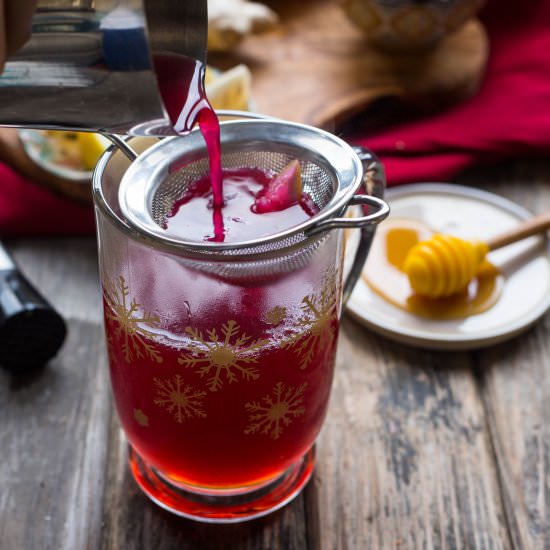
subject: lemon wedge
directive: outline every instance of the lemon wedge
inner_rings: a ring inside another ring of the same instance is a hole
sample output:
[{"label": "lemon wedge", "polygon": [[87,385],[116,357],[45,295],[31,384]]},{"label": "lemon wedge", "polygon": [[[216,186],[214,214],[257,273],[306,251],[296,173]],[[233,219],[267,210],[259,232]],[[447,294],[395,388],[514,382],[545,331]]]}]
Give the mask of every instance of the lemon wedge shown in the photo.
[{"label": "lemon wedge", "polygon": [[45,133],[48,143],[48,148],[50,155],[50,159],[54,164],[65,167],[69,169],[83,171],[92,171],[97,163],[101,155],[109,145],[108,140],[99,134],[87,132],[63,131],[50,130]]},{"label": "lemon wedge", "polygon": [[220,73],[221,72],[209,65],[207,65],[205,71],[205,76],[204,80],[205,82],[205,86],[207,87],[212,84],[215,79],[219,76]]},{"label": "lemon wedge", "polygon": [[244,111],[249,110],[251,85],[251,75],[250,71],[246,65],[240,64],[224,72],[216,74],[216,71],[211,68],[207,68],[205,76],[205,80],[206,94],[211,104],[214,109],[220,109],[239,110]]},{"label": "lemon wedge", "polygon": [[100,157],[110,143],[106,138],[98,134],[86,132],[78,133],[79,139],[82,162],[85,170],[90,171],[94,169]]}]

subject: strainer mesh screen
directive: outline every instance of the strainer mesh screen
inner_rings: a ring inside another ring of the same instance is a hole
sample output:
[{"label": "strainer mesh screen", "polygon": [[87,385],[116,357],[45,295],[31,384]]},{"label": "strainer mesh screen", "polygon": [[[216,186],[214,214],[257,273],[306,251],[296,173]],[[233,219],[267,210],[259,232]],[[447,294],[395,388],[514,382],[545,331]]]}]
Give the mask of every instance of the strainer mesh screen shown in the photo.
[{"label": "strainer mesh screen", "polygon": [[[243,246],[229,250],[213,250],[203,249],[201,253],[202,259],[196,263],[190,257],[186,263],[202,271],[212,272],[219,276],[240,280],[244,277],[249,279],[293,271],[306,265],[316,256],[329,235],[325,233],[312,237],[308,236],[302,231],[298,231],[276,240],[260,240],[252,246]],[[309,153],[308,159],[303,157],[304,153],[302,149],[280,151],[267,150],[251,150],[250,144],[247,148],[240,147],[238,151],[232,150],[226,145],[226,151],[222,156],[222,165],[224,169],[237,168],[258,168],[273,174],[280,172],[291,160],[299,158],[301,166],[303,191],[308,194],[315,205],[321,210],[328,204],[338,186],[338,180],[334,172],[313,160],[313,154]],[[155,223],[163,227],[173,208],[175,202],[181,197],[188,186],[210,172],[208,160],[205,154],[201,158],[197,154],[183,166],[156,184],[149,202],[150,206],[150,215]],[[255,259],[245,258],[251,254]],[[253,145],[259,148],[260,141]],[[302,151],[302,158],[296,153]]]},{"label": "strainer mesh screen", "polygon": [[[174,204],[183,194],[189,185],[206,175],[209,171],[208,158],[202,158],[188,163],[182,168],[171,174],[157,185],[151,200],[151,215],[156,224],[163,227],[172,211]],[[271,151],[242,151],[222,154],[222,167],[227,168],[258,168],[269,173],[275,174],[281,171],[294,157],[288,154]],[[311,160],[300,160],[302,176],[303,191],[309,195],[314,203],[320,210],[325,207],[332,197],[337,185],[335,178],[331,173]]]},{"label": "strainer mesh screen", "polygon": [[[276,235],[259,236],[245,243],[230,243],[226,246],[208,246],[216,243],[193,242],[166,231],[166,240],[171,246],[177,246],[178,261],[193,269],[203,272],[208,272],[242,284],[243,280],[259,280],[289,273],[307,266],[324,257],[325,243],[341,241],[341,232],[328,230],[311,234],[309,230],[314,229],[320,218],[324,220],[329,209],[332,216],[341,216],[342,212],[330,210],[337,195],[342,190],[341,173],[342,163],[330,162],[335,152],[328,153],[313,140],[309,141],[307,132],[303,135],[295,132],[282,141],[275,138],[281,133],[277,126],[276,132],[271,132],[272,123],[265,123],[264,131],[260,132],[255,129],[251,137],[246,133],[248,126],[244,126],[244,135],[237,132],[240,127],[229,127],[238,134],[223,141],[222,165],[224,169],[239,169],[246,168],[259,169],[271,174],[277,174],[292,160],[298,159],[301,167],[303,191],[318,209],[318,213],[298,227],[279,228]],[[202,142],[197,145],[193,143],[170,156],[170,162],[155,169],[153,179],[149,179],[145,198],[146,214],[143,219],[158,227],[159,231],[151,230],[159,241],[163,244],[163,235],[176,202],[184,195],[189,186],[209,173],[208,155]],[[140,178],[128,179],[127,191],[132,189],[130,182],[141,182]],[[167,148],[178,145],[175,141],[167,141]],[[142,218],[138,215],[137,220],[138,227]]]}]

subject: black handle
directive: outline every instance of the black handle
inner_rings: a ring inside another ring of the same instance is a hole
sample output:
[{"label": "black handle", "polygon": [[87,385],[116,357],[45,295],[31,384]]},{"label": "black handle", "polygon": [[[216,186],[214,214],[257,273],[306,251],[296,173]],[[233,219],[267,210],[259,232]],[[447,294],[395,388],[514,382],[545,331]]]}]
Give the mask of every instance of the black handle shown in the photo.
[{"label": "black handle", "polygon": [[16,267],[0,271],[0,365],[13,372],[19,372],[43,365],[56,354],[64,342],[67,330],[64,320],[29,282]]}]

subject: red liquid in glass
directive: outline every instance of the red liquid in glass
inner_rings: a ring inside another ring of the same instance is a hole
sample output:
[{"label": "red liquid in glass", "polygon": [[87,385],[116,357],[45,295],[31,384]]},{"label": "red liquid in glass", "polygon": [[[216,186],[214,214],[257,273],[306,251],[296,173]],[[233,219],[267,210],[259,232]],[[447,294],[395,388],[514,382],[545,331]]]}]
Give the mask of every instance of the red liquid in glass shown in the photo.
[{"label": "red liquid in glass", "polygon": [[[198,344],[193,338],[159,342],[147,338],[144,342],[157,350],[163,359],[161,364],[143,357],[130,365],[125,364],[123,347],[116,343],[110,346],[111,377],[120,420],[133,447],[149,464],[174,480],[196,486],[222,489],[257,484],[275,477],[296,462],[312,445],[321,427],[325,415],[331,385],[338,321],[334,315],[326,328],[327,341],[315,341],[311,363],[304,369],[300,368],[295,347],[313,338],[312,331],[304,331],[290,350],[281,345],[281,336],[269,335],[269,326],[262,323],[265,318],[260,298],[255,296],[256,289],[235,290],[236,299],[249,304],[232,317],[238,327],[238,335],[245,333],[255,339],[262,334],[267,340],[255,362],[244,366],[253,368],[254,374],[247,380],[234,368],[236,379],[230,383],[223,372],[220,378],[221,387],[215,387],[215,368],[201,376],[200,369],[208,364],[207,360],[198,363],[197,369],[190,366],[192,358],[203,359],[206,353],[193,353],[192,348]],[[194,323],[193,330],[200,330],[204,336],[215,326],[218,331],[227,322],[226,307],[218,307],[218,311],[203,325]],[[115,334],[118,325],[107,318],[106,329],[108,334]],[[190,397],[194,404],[186,413],[183,403]],[[189,361],[182,365],[177,360],[183,357]]]}]

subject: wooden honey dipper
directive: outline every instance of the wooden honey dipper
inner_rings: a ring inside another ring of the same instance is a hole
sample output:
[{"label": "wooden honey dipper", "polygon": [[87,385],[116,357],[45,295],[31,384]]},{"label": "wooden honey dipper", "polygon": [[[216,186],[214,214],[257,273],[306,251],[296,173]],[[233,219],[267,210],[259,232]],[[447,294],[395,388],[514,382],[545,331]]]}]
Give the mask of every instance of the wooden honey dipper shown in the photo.
[{"label": "wooden honey dipper", "polygon": [[419,242],[408,252],[404,264],[404,270],[415,293],[426,297],[435,298],[445,297],[461,291],[467,286],[477,273],[481,264],[489,251],[495,250],[533,235],[538,234],[550,228],[550,212],[528,220],[509,230],[484,241],[478,240],[466,240],[454,236],[442,234],[436,234],[428,240]]}]

